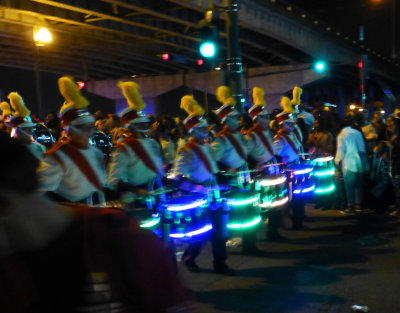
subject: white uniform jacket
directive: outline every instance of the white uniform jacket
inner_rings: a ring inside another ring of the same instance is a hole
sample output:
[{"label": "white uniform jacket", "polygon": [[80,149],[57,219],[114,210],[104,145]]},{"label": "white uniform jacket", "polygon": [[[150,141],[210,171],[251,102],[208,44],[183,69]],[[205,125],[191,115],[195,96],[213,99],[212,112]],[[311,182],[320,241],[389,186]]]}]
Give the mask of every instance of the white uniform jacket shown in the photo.
[{"label": "white uniform jacket", "polygon": [[[212,148],[212,153],[215,160],[222,163],[226,166],[230,168],[238,168],[243,165],[247,164],[247,156],[248,148],[244,139],[240,132],[236,132],[232,133],[225,129],[218,133],[218,134],[211,146]],[[226,136],[227,132],[235,138],[244,154],[244,158],[238,153],[236,149],[231,143]]]},{"label": "white uniform jacket", "polygon": [[[250,128],[248,132],[244,137],[246,141],[248,149],[248,154],[256,161],[258,165],[264,164],[274,158],[274,146],[270,130],[263,130],[259,128],[257,124]],[[265,140],[266,138],[266,143],[262,140],[260,132]]]},{"label": "white uniform jacket", "polygon": [[108,180],[107,179],[108,185],[112,188],[116,188],[120,180],[121,181],[136,186],[147,184],[153,179],[160,175],[164,175],[161,145],[156,140],[147,138],[137,139],[156,168],[159,174],[157,174],[147,166],[129,145],[123,142],[118,145],[111,154],[111,158],[107,168]]},{"label": "white uniform jacket", "polygon": [[201,150],[202,154],[206,159],[206,161],[211,168],[211,173],[204,161],[200,158],[198,153],[193,149],[189,143],[193,143],[193,139],[186,144],[178,151],[174,166],[174,174],[178,175],[182,175],[188,178],[198,185],[204,182],[213,178],[215,174],[219,171],[218,167],[212,155],[211,148],[209,144],[204,144],[194,143],[197,148]]},{"label": "white uniform jacket", "polygon": [[[54,156],[50,154],[46,154],[44,159],[40,164],[38,171],[39,181],[39,191],[45,192],[52,191],[72,202],[80,201],[89,197],[98,190],[87,178],[84,174],[70,157],[62,151],[57,150]],[[98,180],[101,186],[105,186],[106,180],[106,176],[104,164],[104,157],[102,152],[97,148],[91,145],[86,149],[78,149],[90,165]]]},{"label": "white uniform jacket", "polygon": [[45,153],[46,149],[43,145],[35,142],[32,142],[28,144],[27,147],[34,156],[40,161],[42,161]]},{"label": "white uniform jacket", "polygon": [[[301,143],[297,138],[293,131],[285,135],[280,131],[274,138],[274,151],[275,155],[280,156],[283,163],[290,163],[299,160],[299,153],[303,153],[303,147]],[[290,139],[286,139],[286,135]],[[294,147],[288,142],[290,141]]]}]

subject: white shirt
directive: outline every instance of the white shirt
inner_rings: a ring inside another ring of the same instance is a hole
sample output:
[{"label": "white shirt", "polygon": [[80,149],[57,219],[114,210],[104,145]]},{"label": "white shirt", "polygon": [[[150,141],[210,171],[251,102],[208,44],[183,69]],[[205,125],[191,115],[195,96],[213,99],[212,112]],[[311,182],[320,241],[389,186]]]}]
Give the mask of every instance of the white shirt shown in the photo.
[{"label": "white shirt", "polygon": [[[123,147],[117,148],[112,152],[110,162],[107,169],[108,177],[108,185],[115,188],[120,181],[136,186],[147,184],[158,175],[148,168],[136,154],[128,145],[124,144]],[[164,173],[162,167],[163,165],[161,148],[157,141],[147,138],[138,139],[145,150],[155,166],[159,169],[160,173]]]},{"label": "white shirt", "polygon": [[337,137],[337,147],[335,161],[337,165],[341,162],[342,170],[344,174],[348,171],[355,172],[362,172],[369,169],[369,167],[367,159],[365,143],[363,138],[361,132],[357,130],[350,127],[344,127]]},{"label": "white shirt", "polygon": [[[63,152],[59,150],[55,152],[62,161],[62,165],[51,155],[46,155],[44,159],[40,164],[38,171],[39,179],[39,191],[43,192],[52,191],[72,202],[80,201],[91,196],[97,189],[86,177],[72,160]],[[89,145],[88,149],[78,149],[90,164],[98,179],[101,186],[105,186],[106,180],[106,175],[103,162],[104,158],[103,153],[96,147]]]},{"label": "white shirt", "polygon": [[[217,137],[211,145],[212,149],[212,153],[215,160],[222,163],[230,168],[238,168],[246,163],[246,159],[245,161],[238,153],[234,147],[226,137]],[[232,134],[242,148],[245,154],[247,154],[247,149],[246,144],[242,136],[238,131]]]},{"label": "white shirt", "polygon": [[200,184],[207,180],[212,179],[219,170],[217,164],[212,156],[211,149],[210,145],[206,144],[197,145],[201,150],[208,160],[214,173],[210,173],[207,169],[204,163],[192,149],[188,149],[185,147],[178,152],[175,162],[174,167],[174,173],[177,175],[182,175],[190,179],[195,183]]}]

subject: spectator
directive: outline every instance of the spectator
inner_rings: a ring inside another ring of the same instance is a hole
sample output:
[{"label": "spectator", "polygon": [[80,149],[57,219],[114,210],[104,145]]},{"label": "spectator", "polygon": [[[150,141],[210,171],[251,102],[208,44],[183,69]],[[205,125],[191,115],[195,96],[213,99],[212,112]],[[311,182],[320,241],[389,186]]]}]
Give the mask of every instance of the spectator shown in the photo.
[{"label": "spectator", "polygon": [[400,205],[400,119],[393,116],[389,116],[387,120],[387,126],[389,134],[389,144],[390,150],[389,154],[390,174],[394,189],[395,199],[395,208],[391,215],[396,215],[399,213]]},{"label": "spectator", "polygon": [[369,168],[365,143],[361,132],[353,128],[354,122],[353,115],[351,112],[346,115],[345,124],[346,125],[339,134],[337,140],[337,148],[335,160],[335,164],[339,166],[343,175],[348,207],[348,208],[342,212],[346,214],[355,212],[356,206],[361,210],[362,198],[362,189],[363,175]]},{"label": "spectator", "polygon": [[46,200],[35,192],[38,184],[36,172],[37,160],[21,143],[0,132],[0,143],[2,150],[0,157],[1,164],[8,164],[0,172],[0,227],[2,231],[0,235],[0,312],[15,313],[19,312],[42,313],[108,312],[112,307],[114,312],[142,312],[146,313],[173,312],[193,312],[185,292],[178,280],[172,262],[165,252],[162,242],[153,234],[140,228],[137,223],[122,213],[105,209],[94,209],[83,206],[62,206]]},{"label": "spectator", "polygon": [[327,130],[325,120],[320,117],[315,120],[314,125],[314,129],[310,135],[309,134],[308,140],[306,145],[310,153],[320,154],[324,153],[332,155],[334,154],[334,138],[332,134]]}]

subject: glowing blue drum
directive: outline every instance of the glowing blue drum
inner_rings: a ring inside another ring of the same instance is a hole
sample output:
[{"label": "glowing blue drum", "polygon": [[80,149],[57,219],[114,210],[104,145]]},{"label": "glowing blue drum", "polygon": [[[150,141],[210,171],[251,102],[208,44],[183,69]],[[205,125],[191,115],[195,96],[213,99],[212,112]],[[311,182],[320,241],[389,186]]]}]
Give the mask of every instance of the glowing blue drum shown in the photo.
[{"label": "glowing blue drum", "polygon": [[259,203],[260,196],[259,192],[254,191],[245,189],[236,190],[227,192],[223,194],[223,205],[229,209],[229,221],[227,224],[227,228],[230,230],[245,230],[246,228],[253,227],[257,225],[261,222]]},{"label": "glowing blue drum", "polygon": [[318,196],[323,196],[329,194],[333,192],[335,188],[335,176],[334,157],[330,155],[311,155],[309,163],[314,166],[314,179],[316,184],[315,193]]},{"label": "glowing blue drum", "polygon": [[164,203],[163,218],[164,238],[168,236],[171,239],[190,240],[207,233],[213,228],[209,218],[207,210],[208,206],[208,201],[203,195],[193,194],[184,194],[182,195],[178,195]]},{"label": "glowing blue drum", "polygon": [[315,183],[313,179],[313,166],[309,165],[301,164],[289,164],[284,170],[286,173],[289,180],[289,186],[290,194],[292,198],[305,198],[310,197],[314,194],[315,188]]},{"label": "glowing blue drum", "polygon": [[262,173],[254,178],[255,182],[255,190],[260,190],[260,205],[261,212],[265,212],[271,209],[278,208],[286,204],[289,200],[287,184],[287,178],[284,172],[281,172],[274,175],[270,175],[269,173]]}]

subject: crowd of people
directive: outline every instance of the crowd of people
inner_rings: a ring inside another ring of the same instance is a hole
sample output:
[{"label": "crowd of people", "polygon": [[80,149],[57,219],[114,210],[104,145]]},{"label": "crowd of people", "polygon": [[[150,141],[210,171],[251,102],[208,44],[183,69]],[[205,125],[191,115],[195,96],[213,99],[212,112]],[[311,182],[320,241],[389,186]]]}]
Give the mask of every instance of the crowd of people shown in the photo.
[{"label": "crowd of people", "polygon": [[[112,200],[124,204],[125,208],[145,207],[149,212],[160,213],[170,200],[169,189],[204,196],[209,200],[206,214],[212,226],[210,233],[190,240],[181,260],[191,272],[201,271],[196,261],[207,239],[211,240],[214,272],[225,275],[234,275],[235,271],[228,266],[226,218],[229,214],[218,199],[224,191],[252,192],[251,182],[256,174],[277,175],[283,167],[294,168],[310,155],[334,156],[336,189],[328,198],[335,201],[320,201],[319,205],[328,209],[334,203],[344,215],[371,212],[396,215],[400,206],[400,117],[394,113],[386,118],[381,110],[374,111],[372,121],[368,120],[368,111],[361,107],[348,108],[344,119],[340,118],[335,106],[327,103],[316,107],[308,107],[301,102],[302,89],[294,86],[292,98],[282,96],[279,110],[268,112],[263,89],[255,86],[252,91],[252,105],[241,114],[228,86],[217,87],[216,94],[221,106],[207,115],[192,95],[183,95],[180,106],[187,115],[185,119],[163,115],[155,117],[142,113],[145,106],[135,82],[120,82],[119,86],[129,105],[119,114],[88,113],[89,103],[69,76],[58,80],[60,93],[66,99],[58,114],[50,113],[43,123],[32,117],[21,96],[16,91],[9,95],[10,103],[2,102],[1,146],[5,148],[0,155],[4,168],[0,173],[0,202],[2,206],[0,228],[0,282],[1,312],[60,312],[59,305],[68,303],[63,312],[74,312],[78,309],[113,306],[115,312],[193,312],[193,303],[177,278],[173,255],[174,247],[170,239],[163,243],[157,236],[140,228],[133,218],[135,210],[114,210],[105,208]],[[273,241],[286,240],[279,232],[283,215],[291,216],[291,229],[302,230],[306,203],[311,199],[294,195],[284,206],[267,210],[267,239]],[[257,227],[243,229],[243,254],[262,256],[264,252],[257,248]],[[55,143],[46,147],[32,139],[39,124],[44,124]],[[103,138],[101,148],[93,138],[95,134]],[[73,272],[65,271],[66,263]],[[24,282],[24,288],[18,282],[18,278]],[[151,301],[155,294],[159,302]],[[67,290],[74,290],[74,294],[68,294]]]}]

